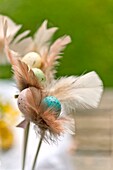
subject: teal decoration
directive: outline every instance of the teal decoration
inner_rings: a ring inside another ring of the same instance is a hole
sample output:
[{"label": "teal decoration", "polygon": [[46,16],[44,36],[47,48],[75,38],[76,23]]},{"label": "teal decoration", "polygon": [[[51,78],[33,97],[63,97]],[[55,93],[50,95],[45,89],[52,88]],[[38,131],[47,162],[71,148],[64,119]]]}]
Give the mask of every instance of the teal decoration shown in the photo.
[{"label": "teal decoration", "polygon": [[[48,96],[44,98],[42,102],[46,105],[48,106],[46,107],[52,108],[55,112],[60,113],[61,111],[61,103],[60,102],[56,97],[52,96]],[[59,115],[60,114],[56,115],[59,116]]]}]

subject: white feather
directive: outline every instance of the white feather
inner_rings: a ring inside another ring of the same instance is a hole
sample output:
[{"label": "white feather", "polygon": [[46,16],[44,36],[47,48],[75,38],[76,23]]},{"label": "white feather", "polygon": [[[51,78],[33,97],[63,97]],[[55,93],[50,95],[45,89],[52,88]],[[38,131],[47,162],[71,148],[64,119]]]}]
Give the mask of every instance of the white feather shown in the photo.
[{"label": "white feather", "polygon": [[35,44],[36,46],[36,50],[42,55],[43,55],[43,51],[49,47],[50,41],[53,35],[57,30],[58,28],[57,27],[53,27],[48,29],[47,26],[47,20],[45,20],[35,34],[34,39]]},{"label": "white feather", "polygon": [[32,51],[33,47],[32,45],[33,41],[31,37],[26,37],[28,38],[25,38],[18,42],[17,43],[13,42],[10,44],[10,48],[15,51],[19,51],[17,52],[22,55],[20,56],[22,57],[29,52]]},{"label": "white feather", "polygon": [[26,35],[27,37],[30,32],[30,30],[26,30],[28,31],[25,31],[17,36],[14,40],[13,43],[15,43],[15,44],[22,40],[24,38],[26,38]]},{"label": "white feather", "polygon": [[60,101],[61,102],[65,112],[70,113],[74,111],[79,108],[96,108],[98,105],[101,98],[102,93],[103,89],[103,85],[101,80],[97,74],[93,71],[79,77],[72,76],[68,77],[64,77],[58,80],[53,81],[51,85],[49,86],[48,87],[48,94],[51,95],[56,96]]},{"label": "white feather", "polygon": [[68,44],[72,41],[71,40],[70,36],[65,36],[67,35],[64,36],[59,38],[51,45],[48,56],[48,60],[51,60],[51,58],[58,57],[62,51],[63,51],[67,44]]},{"label": "white feather", "polygon": [[0,38],[3,38],[4,36],[4,35],[3,31],[4,33],[3,28],[3,20],[6,20],[7,22],[8,27],[7,30],[6,38],[10,39],[9,40],[10,43],[12,41],[14,37],[20,29],[22,26],[23,25],[18,25],[11,19],[7,16],[3,15],[0,15]]}]

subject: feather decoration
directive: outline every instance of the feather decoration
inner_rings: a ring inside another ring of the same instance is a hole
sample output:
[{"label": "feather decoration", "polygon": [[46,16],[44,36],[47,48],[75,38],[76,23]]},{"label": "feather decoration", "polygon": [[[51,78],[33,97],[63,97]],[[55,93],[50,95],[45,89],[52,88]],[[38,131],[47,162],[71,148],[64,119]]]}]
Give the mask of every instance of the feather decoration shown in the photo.
[{"label": "feather decoration", "polygon": [[[56,137],[57,136],[58,136],[65,131],[63,127],[66,127],[62,124],[66,124],[63,122],[67,122],[69,120],[62,117],[57,118],[56,115],[57,113],[53,110],[46,107],[41,103],[43,98],[46,96],[46,92],[43,91],[43,87],[42,86],[39,82],[38,79],[30,68],[23,62],[19,59],[15,57],[16,53],[13,51],[12,51],[9,49],[7,41],[6,42],[5,49],[8,57],[12,65],[16,82],[18,87],[20,91],[20,93],[18,97],[18,106],[21,112],[24,114],[25,120],[21,122],[18,126],[18,127],[22,127],[25,128],[30,121],[37,125],[37,129],[39,129],[39,133],[41,134],[45,133],[45,138],[49,138],[49,139],[53,140],[52,136]],[[4,30],[4,38],[6,32]],[[48,137],[48,131],[50,135]],[[6,29],[7,28],[3,29],[6,30]]]},{"label": "feather decoration", "polygon": [[48,139],[52,141],[56,140],[60,135],[65,133],[65,130],[63,126],[64,122],[68,121],[65,118],[59,117],[57,120],[54,115],[55,115],[54,111],[48,109],[48,110],[43,111],[45,112],[40,112],[40,114],[37,120],[35,121],[34,122],[36,126],[37,124],[37,130],[39,134],[43,134],[41,133],[45,132],[45,136],[44,138],[47,142],[48,140]]},{"label": "feather decoration", "polygon": [[12,50],[17,51],[18,51],[19,55],[20,53],[22,58],[26,53],[27,53],[32,50],[32,45],[30,44],[33,44],[33,40],[32,37],[26,37],[29,35],[30,31],[28,30],[24,32],[15,37],[15,39],[11,42],[10,47]]},{"label": "feather decoration", "polygon": [[[41,135],[41,138],[39,144],[34,161],[32,169],[36,168],[35,167],[37,156],[39,152],[42,140],[50,141],[48,140],[54,141],[63,133],[67,132],[72,134],[74,127],[74,122],[70,117],[70,119],[65,115],[76,111],[76,109],[81,108],[88,108],[92,107],[95,108],[98,104],[103,90],[102,86],[102,82],[98,76],[94,71],[79,77],[72,76],[68,77],[64,77],[54,81],[54,75],[56,72],[55,67],[58,63],[58,59],[61,58],[61,53],[64,49],[67,44],[71,42],[70,36],[64,36],[58,39],[50,46],[50,40],[57,29],[58,28],[53,28],[47,29],[47,21],[44,22],[35,35],[34,40],[34,48],[37,53],[39,53],[42,59],[42,65],[41,69],[43,70],[45,74],[47,79],[47,83],[43,86],[39,81],[32,70],[26,64],[16,57],[18,54],[10,50],[8,42],[6,38],[7,30],[7,24],[4,24],[4,28],[5,50],[7,55],[12,65],[17,85],[20,91],[17,101],[18,101],[18,106],[20,110],[23,114],[25,119],[17,126],[20,127],[26,128],[27,132],[25,136],[24,158],[23,161],[23,170],[24,168],[25,162],[26,148],[28,136],[30,122],[33,122],[35,125],[36,132]],[[21,39],[26,33],[20,36],[13,42],[18,44]],[[51,99],[55,97],[55,100]],[[63,113],[60,116],[60,112]],[[64,117],[62,116],[64,113]]]},{"label": "feather decoration", "polygon": [[57,30],[58,29],[57,27],[49,28],[48,30],[47,26],[47,22],[49,21],[45,20],[37,31],[34,36],[34,41],[36,50],[43,58],[45,51],[47,52],[49,48],[50,42],[51,39],[53,35]]},{"label": "feather decoration", "polygon": [[24,38],[29,35],[30,31],[31,30],[28,30],[24,32],[15,37],[15,39],[13,41],[14,44],[18,43],[20,41]]},{"label": "feather decoration", "polygon": [[55,57],[59,56],[60,53],[64,50],[65,46],[71,42],[71,40],[70,36],[66,36],[66,35],[62,37],[57,39],[51,46],[49,52],[48,57],[48,61],[50,61]]},{"label": "feather decoration", "polygon": [[10,48],[15,51],[17,51],[20,55],[21,58],[26,54],[31,51],[32,51],[32,45],[31,45],[33,41],[31,37],[26,37],[28,38],[25,38],[20,41],[16,43],[15,42],[14,40],[10,45]]},{"label": "feather decoration", "polygon": [[29,52],[29,46],[32,42],[33,41],[30,36],[26,38],[30,32],[29,30],[26,31],[22,33],[17,36],[16,35],[19,30],[21,27],[21,25],[17,25],[9,18],[5,16],[0,15],[0,62],[4,64],[8,62],[8,61],[5,54],[4,49],[5,44],[6,46],[6,42],[10,48],[15,51],[18,51],[18,55],[15,56],[18,57],[22,57],[25,53]]},{"label": "feather decoration", "polygon": [[47,20],[45,20],[36,33],[34,37],[34,47],[35,51],[39,53],[41,56],[42,61],[43,63],[41,68],[42,70],[45,74],[47,78],[47,81],[52,79],[53,77],[54,79],[54,74],[56,73],[55,66],[58,65],[58,59],[61,58],[61,52],[63,51],[67,44],[68,44],[72,41],[71,40],[70,36],[66,36],[66,35],[57,39],[51,46],[50,42],[51,44],[51,39],[54,34],[57,30],[59,28],[55,27],[47,29]]},{"label": "feather decoration", "polygon": [[18,106],[21,112],[24,114],[25,120],[21,122],[18,126],[21,127],[26,127],[27,122],[33,122],[37,127],[37,128],[35,127],[40,135],[44,133],[45,133],[45,135],[44,139],[49,140],[47,139],[54,140],[54,137],[57,137],[61,135],[61,133],[64,133],[66,128],[65,124],[68,122],[68,119],[63,117],[56,118],[56,114],[55,111],[49,108],[44,107],[44,106],[41,102],[43,97],[40,90],[34,87],[30,87],[25,89],[19,94],[18,101]]},{"label": "feather decoration", "polygon": [[33,86],[39,89],[42,89],[41,85],[40,84],[40,83],[32,70],[23,62],[19,59],[15,57],[16,53],[15,52],[10,50],[7,45],[5,48],[7,56],[9,59],[13,69],[15,78],[17,85],[17,86],[19,89],[21,91],[26,88],[31,87],[29,86]]},{"label": "feather decoration", "polygon": [[58,66],[58,62],[57,60],[61,58],[61,52],[63,51],[67,44],[68,44],[72,41],[71,40],[70,36],[64,36],[60,38],[59,38],[51,45],[48,53],[46,58],[45,59],[42,69],[45,73],[46,73],[47,77],[51,77],[51,79],[55,76],[53,76],[56,72],[56,70],[54,69],[57,64]]},{"label": "feather decoration", "polygon": [[8,40],[8,42],[11,42],[12,41],[14,37],[20,29],[22,26],[23,25],[18,25],[12,20],[7,16],[3,15],[0,15],[0,29],[1,35],[0,33],[0,38],[4,38],[4,34],[3,36],[4,32],[3,27],[3,22],[6,21],[7,21],[7,25],[8,25],[6,37]]},{"label": "feather decoration", "polygon": [[15,76],[15,77],[17,84],[18,88],[21,90],[25,89],[26,88],[31,86],[35,87],[39,89],[42,89],[42,85],[41,87],[40,83],[32,70],[28,68],[28,66],[23,62],[19,60],[18,59],[16,63],[14,63],[13,68]]},{"label": "feather decoration", "polygon": [[60,78],[59,80],[55,80],[47,87],[48,95],[52,95],[59,99],[63,106],[65,111],[70,114],[72,112],[77,110],[75,109],[84,108],[95,108],[97,107],[100,100],[103,89],[103,85],[102,82],[98,76],[94,71],[92,71],[82,76],[78,77],[73,76]]},{"label": "feather decoration", "polygon": [[[14,40],[10,46],[11,50],[12,49],[19,52],[18,53],[14,55],[21,59],[25,55],[26,55],[25,53],[32,51],[36,52],[39,54],[40,54],[42,64],[41,69],[45,74],[48,83],[55,77],[56,69],[56,67],[54,66],[58,65],[58,59],[61,58],[61,54],[64,49],[68,43],[69,44],[71,41],[71,40],[70,36],[65,36],[58,38],[51,46],[51,38],[58,28],[55,27],[51,28],[47,28],[47,20],[45,20],[37,31],[34,36],[34,41],[31,37],[25,38],[25,36],[30,32],[28,31],[27,31],[22,34],[21,34]],[[5,33],[8,27],[8,25],[6,29],[4,26],[4,31]],[[9,49],[5,50],[8,51]],[[24,37],[25,39],[22,38]],[[13,50],[12,52],[14,53]]]},{"label": "feather decoration", "polygon": [[34,73],[26,64],[16,57],[18,54],[15,52],[9,49],[8,43],[6,38],[7,28],[7,22],[5,22],[4,25],[4,35],[5,47],[5,51],[7,56],[9,60],[12,65],[12,66],[14,73],[15,78],[17,85],[17,86],[19,89],[21,91],[26,88],[31,87],[29,86],[33,86],[41,90],[42,88],[37,78]]}]

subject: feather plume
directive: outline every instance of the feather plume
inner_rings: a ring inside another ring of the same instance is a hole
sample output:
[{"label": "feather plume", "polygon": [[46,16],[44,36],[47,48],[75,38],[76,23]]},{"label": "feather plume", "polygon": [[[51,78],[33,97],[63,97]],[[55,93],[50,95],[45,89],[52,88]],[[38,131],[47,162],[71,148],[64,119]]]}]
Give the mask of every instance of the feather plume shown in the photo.
[{"label": "feather plume", "polygon": [[31,69],[29,69],[29,67],[23,62],[14,56],[15,53],[13,51],[9,50],[10,49],[6,47],[6,52],[9,59],[12,65],[13,69],[16,82],[19,89],[21,91],[26,88],[31,87],[29,86],[33,86],[39,89],[43,89],[42,88],[37,78]]},{"label": "feather plume", "polygon": [[55,56],[57,58],[59,56],[66,46],[68,44],[72,41],[71,40],[70,36],[64,36],[60,38],[59,38],[51,45],[48,56],[48,62],[49,62],[54,59],[55,61]]},{"label": "feather plume", "polygon": [[11,42],[10,47],[12,50],[17,51],[18,51],[19,55],[20,53],[22,58],[26,53],[27,53],[31,51],[32,51],[33,45],[33,39],[30,37],[25,37],[31,32],[28,30],[20,34]]},{"label": "feather plume", "polygon": [[12,58],[17,58],[15,57],[20,58],[20,55],[16,52],[12,50],[10,50],[9,45],[9,43],[7,39],[7,32],[8,26],[7,19],[6,21],[3,17],[3,28],[4,42],[4,50],[6,54],[7,58],[9,61],[10,63],[12,60]]},{"label": "feather plume", "polygon": [[74,111],[79,108],[95,108],[97,107],[100,100],[103,89],[103,85],[102,82],[98,76],[94,71],[91,72],[86,74],[82,76],[78,77],[73,76],[67,77],[62,78],[58,80],[54,80],[48,88],[48,95],[52,95],[58,98],[61,102],[64,108],[64,110],[65,112],[70,113]]},{"label": "feather plume", "polygon": [[28,36],[28,35],[30,32],[30,30],[28,30],[18,35],[13,41],[14,44],[18,43],[20,41],[27,36]]},{"label": "feather plume", "polygon": [[42,69],[45,73],[47,78],[51,80],[52,79],[54,78],[54,74],[56,73],[56,70],[54,69],[57,64],[58,66],[59,61],[58,63],[58,59],[62,58],[61,57],[61,54],[64,49],[68,43],[69,44],[71,41],[71,40],[70,36],[64,36],[58,39],[51,45],[48,53],[46,58],[44,59],[43,60],[43,65]]},{"label": "feather plume", "polygon": [[60,119],[56,119],[54,111],[50,110],[47,109],[46,111],[41,113],[40,115],[44,122],[45,122],[45,126],[46,125],[48,130],[53,133],[56,134],[60,135],[61,132],[63,132],[63,127],[61,126],[63,119],[59,118]]},{"label": "feather plume", "polygon": [[3,15],[0,15],[0,29],[1,35],[0,33],[0,38],[3,38],[4,37],[4,33],[3,26],[4,22],[7,21],[7,25],[8,25],[7,29],[6,38],[9,39],[7,40],[11,42],[12,41],[14,37],[20,29],[22,26],[23,25],[18,25],[12,20],[8,17]]},{"label": "feather plume", "polygon": [[[30,31],[28,30],[22,33],[15,37],[13,35],[13,30],[11,30],[11,28],[13,29],[12,27],[10,28],[11,25],[8,23],[10,23],[7,17],[2,17],[2,31],[3,37],[1,41],[2,43],[2,47],[0,53],[2,53],[1,58],[1,59],[3,63],[7,62],[6,54],[4,52],[4,48],[6,52],[7,50],[8,52],[8,48],[12,49],[13,51],[10,50],[10,51],[14,56],[19,58],[21,57],[32,49],[32,46],[31,45],[33,41],[31,37],[27,37],[27,39],[26,36],[28,36],[28,35]],[[17,30],[17,27],[20,28],[14,24],[14,29]],[[15,51],[18,51],[18,53],[14,52]],[[1,25],[1,21],[0,19],[0,23]],[[15,32],[14,35],[16,34]],[[1,16],[0,18],[1,20]]]},{"label": "feather plume", "polygon": [[19,51],[17,52],[22,55],[19,57],[21,58],[26,54],[31,51],[32,51],[33,46],[32,48],[33,45],[32,44],[33,41],[31,37],[26,37],[28,38],[25,38],[20,41],[16,43],[15,42],[15,41],[10,44],[10,48],[15,51]]},{"label": "feather plume", "polygon": [[17,86],[19,89],[21,91],[26,88],[31,87],[29,86],[33,86],[39,89],[43,89],[42,88],[37,78],[31,69],[29,69],[29,68],[26,64],[16,57],[18,54],[15,52],[9,49],[8,43],[6,38],[7,28],[7,21],[4,21],[4,35],[5,47],[5,51],[7,56],[9,60],[12,65],[12,66],[14,73],[15,78],[17,85]]},{"label": "feather plume", "polygon": [[[65,133],[66,132],[67,132],[67,122],[69,122],[69,120],[67,118],[63,117],[56,118],[55,115],[54,111],[49,109],[45,110],[44,112],[40,112],[40,115],[37,120],[34,120],[35,125],[38,125],[36,126],[35,126],[36,132],[41,135],[44,133],[45,134],[44,139],[44,141],[45,139],[48,143],[50,139],[52,141],[54,142],[60,135]],[[68,129],[68,133],[69,131]],[[69,126],[68,128],[69,129]]]},{"label": "feather plume", "polygon": [[21,122],[18,126],[24,128],[27,124],[27,122],[33,122],[36,126],[37,124],[38,133],[41,134],[45,133],[45,139],[49,139],[53,140],[54,139],[50,136],[57,137],[63,133],[65,132],[64,124],[68,122],[68,119],[62,117],[56,118],[56,112],[51,109],[45,108],[45,110],[44,111],[44,107],[41,106],[42,96],[41,92],[40,90],[33,87],[28,87],[30,88],[25,89],[19,94],[18,101],[18,106],[21,112],[24,114],[25,120]]},{"label": "feather plume", "polygon": [[62,57],[60,55],[62,51],[63,51],[67,44],[68,44],[72,41],[71,40],[70,36],[64,36],[58,39],[51,45],[47,58],[47,65],[45,66],[49,67],[50,70],[52,70],[56,64],[56,61],[60,58]]},{"label": "feather plume", "polygon": [[57,27],[49,28],[48,30],[47,25],[47,20],[45,20],[42,24],[38,30],[35,34],[34,39],[36,51],[38,51],[42,57],[43,57],[43,56],[46,50],[47,53],[50,43],[50,41],[53,35],[57,30],[58,29]]},{"label": "feather plume", "polygon": [[20,91],[31,86],[33,86],[39,89],[43,89],[42,88],[37,78],[31,69],[29,70],[28,66],[23,62],[17,59],[16,58],[13,64],[13,67],[15,78],[17,85],[20,90]]}]

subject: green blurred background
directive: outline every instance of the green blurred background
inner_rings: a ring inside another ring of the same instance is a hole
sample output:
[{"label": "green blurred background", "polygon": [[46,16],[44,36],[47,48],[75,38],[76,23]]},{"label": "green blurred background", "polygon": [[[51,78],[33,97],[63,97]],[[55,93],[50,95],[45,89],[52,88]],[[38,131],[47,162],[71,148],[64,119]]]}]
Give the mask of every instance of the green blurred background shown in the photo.
[{"label": "green blurred background", "polygon": [[66,49],[64,53],[64,57],[61,61],[61,64],[58,70],[58,76],[65,75],[69,75],[73,74],[78,75],[82,74],[84,72],[88,72],[94,70],[99,74],[103,81],[105,86],[108,87],[113,86],[113,0],[0,0],[0,13],[7,15],[12,18],[15,22],[19,24],[23,24],[22,31],[27,29],[31,29],[31,34],[33,34],[40,25],[44,19],[48,19],[49,23],[49,26],[56,26],[60,28],[56,34],[55,38],[64,34],[69,34],[72,38],[72,43]]}]

